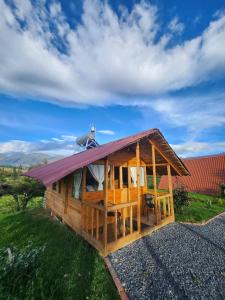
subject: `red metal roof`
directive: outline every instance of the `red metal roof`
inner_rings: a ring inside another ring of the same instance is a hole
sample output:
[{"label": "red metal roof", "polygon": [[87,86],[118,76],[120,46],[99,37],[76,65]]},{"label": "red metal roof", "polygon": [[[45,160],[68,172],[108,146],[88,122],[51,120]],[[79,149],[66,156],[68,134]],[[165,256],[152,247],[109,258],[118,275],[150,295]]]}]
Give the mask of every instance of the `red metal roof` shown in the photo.
[{"label": "red metal roof", "polygon": [[158,129],[151,129],[146,131],[117,140],[100,146],[95,148],[84,151],[46,165],[35,168],[29,171],[24,174],[25,176],[29,176],[37,179],[43,182],[47,186],[51,184],[68,175],[78,169],[88,165],[96,161],[104,158],[111,154],[128,146],[146,137],[152,138],[155,136],[159,137],[164,142],[164,146],[171,152],[167,156],[172,158],[177,167],[183,175],[187,175],[188,171],[185,166],[172,150],[161,133]]},{"label": "red metal roof", "polygon": [[[191,176],[183,177],[173,177],[173,181],[174,187],[180,186],[184,186],[189,192],[196,192],[206,194],[220,194],[220,189],[219,185],[222,183],[225,183],[225,154],[219,154],[217,155],[213,155],[183,159],[183,161],[187,167],[191,174]],[[163,176],[159,184],[159,189],[166,189],[168,184],[167,176]]]}]

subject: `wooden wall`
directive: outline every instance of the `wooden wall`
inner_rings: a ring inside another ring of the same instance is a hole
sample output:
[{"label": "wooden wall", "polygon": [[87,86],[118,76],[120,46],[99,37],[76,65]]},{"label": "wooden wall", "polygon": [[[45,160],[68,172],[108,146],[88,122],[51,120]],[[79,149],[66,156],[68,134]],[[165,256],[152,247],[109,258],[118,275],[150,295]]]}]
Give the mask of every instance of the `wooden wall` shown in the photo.
[{"label": "wooden wall", "polygon": [[[46,201],[47,207],[51,209],[55,214],[59,216],[70,226],[76,231],[80,233],[82,229],[81,214],[83,219],[87,218],[87,212],[83,210],[83,216],[81,210],[81,201],[73,198],[72,193],[72,176],[68,176],[61,180],[61,193],[58,193],[52,190],[52,187],[48,187],[46,193]],[[108,193],[108,202],[114,204],[118,204],[128,202],[137,201],[137,187],[133,187],[130,183],[130,189],[122,188],[117,188],[113,190],[111,183]],[[135,152],[131,149],[126,149],[113,154],[108,157],[108,161],[110,166],[125,167],[136,166],[136,156]],[[84,191],[83,196],[83,200],[88,202],[95,203],[99,202],[100,200],[104,200],[104,190],[102,191],[96,191],[90,192]],[[142,200],[143,195],[147,190],[147,185],[145,182],[145,186],[140,188],[141,194],[141,198]],[[146,163],[141,159],[140,166],[146,167]],[[134,206],[133,217],[136,217],[137,213],[137,210]],[[105,162],[101,160],[95,163],[103,164]],[[127,210],[126,216],[129,216],[129,210]],[[109,181],[112,182],[112,178],[109,178]],[[141,204],[143,201],[141,200]]]}]

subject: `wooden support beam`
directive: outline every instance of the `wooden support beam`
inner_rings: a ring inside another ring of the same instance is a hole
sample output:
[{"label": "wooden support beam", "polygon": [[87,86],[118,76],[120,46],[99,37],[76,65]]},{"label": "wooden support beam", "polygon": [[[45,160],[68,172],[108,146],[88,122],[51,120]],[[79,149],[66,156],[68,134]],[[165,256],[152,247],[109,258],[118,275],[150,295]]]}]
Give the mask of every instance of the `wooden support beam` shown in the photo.
[{"label": "wooden support beam", "polygon": [[155,143],[151,140],[149,140],[149,142],[152,146],[153,144],[156,151],[157,149],[157,151],[167,162],[168,163],[174,168],[172,169],[175,169],[177,173],[181,176],[183,175],[181,173],[169,160],[160,150]]},{"label": "wooden support beam", "polygon": [[130,190],[131,186],[131,173],[129,163],[128,161],[128,202],[132,201],[131,200],[131,194]]},{"label": "wooden support beam", "polygon": [[106,158],[105,163],[105,167],[104,182],[104,195],[105,193],[104,202],[104,206],[107,207],[108,199],[108,165],[109,167],[108,162],[108,158]]},{"label": "wooden support beam", "polygon": [[[157,166],[155,167],[159,166],[163,166],[167,167],[167,163],[168,165],[167,161],[166,163],[158,163],[154,164]],[[151,167],[154,165],[152,164],[146,164],[147,167]]]},{"label": "wooden support beam", "polygon": [[155,147],[152,143],[152,154],[153,170],[153,180],[154,192],[154,196],[155,202],[154,200],[155,208],[156,224],[157,226],[159,222],[159,208],[157,196],[157,188],[156,171],[155,154]]},{"label": "wooden support beam", "polygon": [[107,252],[107,216],[107,211],[108,195],[108,158],[106,158],[105,163],[105,167],[104,188],[104,195],[105,193],[104,202],[104,234],[104,241],[103,243],[104,247],[104,251]]},{"label": "wooden support beam", "polygon": [[116,203],[115,190],[115,169],[114,164],[111,165],[112,177],[112,187],[111,187],[113,190],[113,203],[115,204]]},{"label": "wooden support beam", "polygon": [[146,166],[144,166],[144,186],[146,190],[148,188],[147,179],[147,173]]},{"label": "wooden support beam", "polygon": [[171,214],[174,218],[174,207],[173,192],[172,179],[171,175],[171,171],[170,164],[167,165],[168,180],[168,184],[170,196],[170,207],[171,205],[170,209],[171,207],[170,212]]},{"label": "wooden support beam", "polygon": [[137,222],[138,232],[141,233],[141,201],[140,184],[140,147],[139,142],[137,142],[136,147],[136,159],[137,177],[137,198],[138,202],[137,209]]}]

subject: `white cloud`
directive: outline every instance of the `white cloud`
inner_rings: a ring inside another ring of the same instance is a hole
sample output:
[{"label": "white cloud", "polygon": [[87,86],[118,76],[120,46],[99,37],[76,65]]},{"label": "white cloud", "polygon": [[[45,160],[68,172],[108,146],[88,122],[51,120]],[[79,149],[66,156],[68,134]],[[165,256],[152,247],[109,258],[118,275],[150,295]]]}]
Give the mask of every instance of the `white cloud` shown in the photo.
[{"label": "white cloud", "polygon": [[173,33],[181,34],[184,30],[185,27],[183,23],[179,22],[179,21],[178,17],[174,17],[176,18],[173,18],[170,22],[168,26],[169,30]]},{"label": "white cloud", "polygon": [[0,153],[18,152],[29,153],[42,153],[55,154],[70,155],[76,152],[75,143],[75,139],[73,139],[72,140],[72,136],[62,136],[59,138],[51,138],[50,140],[46,140],[42,139],[43,140],[33,142],[20,140],[12,140],[5,142],[0,143]]},{"label": "white cloud", "polygon": [[210,143],[204,142],[188,141],[182,144],[171,145],[177,154],[183,157],[191,157],[193,156],[207,154],[212,153],[224,153],[225,151],[225,141],[223,142]]},{"label": "white cloud", "polygon": [[97,130],[97,132],[102,134],[109,135],[115,135],[115,132],[112,130]]},{"label": "white cloud", "polygon": [[149,104],[146,102],[142,102],[142,106],[141,110],[144,115],[149,115],[150,111],[153,110],[159,113],[162,119],[168,124],[170,124],[175,127],[184,127],[193,138],[202,133],[204,130],[225,125],[225,93],[210,94],[202,96],[197,95],[182,97],[170,97],[154,100]]},{"label": "white cloud", "polygon": [[173,38],[173,34],[182,33],[182,25],[176,17],[170,23],[171,32],[169,37],[165,32],[156,43],[156,37],[159,32],[160,24],[157,14],[157,8],[143,1],[134,5],[130,13],[124,7],[120,17],[114,12],[108,4],[97,0],[85,0],[83,9],[82,22],[74,29],[69,25],[59,3],[55,2],[47,9],[43,1],[34,6],[29,0],[25,1],[12,0],[14,7],[13,9],[2,0],[0,0],[0,44],[5,46],[0,48],[0,91],[7,93],[29,95],[37,98],[65,103],[101,105],[121,102],[121,95],[127,95],[126,104],[133,104],[133,95],[153,95],[158,96],[165,93],[196,85],[201,82],[208,80],[215,75],[224,74],[225,66],[225,14],[221,13],[216,19],[212,21],[202,34],[190,40],[186,40],[172,47],[168,47],[169,38]]}]

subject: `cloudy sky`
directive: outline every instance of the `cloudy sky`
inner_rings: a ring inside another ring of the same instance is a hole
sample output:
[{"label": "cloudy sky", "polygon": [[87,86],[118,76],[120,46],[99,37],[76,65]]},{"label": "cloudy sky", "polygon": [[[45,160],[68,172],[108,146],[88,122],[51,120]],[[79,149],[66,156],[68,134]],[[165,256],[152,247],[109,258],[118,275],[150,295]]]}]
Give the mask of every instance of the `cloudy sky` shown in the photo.
[{"label": "cloudy sky", "polygon": [[188,1],[170,0],[137,1],[125,0],[104,1],[96,0],[58,1],[0,0],[0,153],[5,153],[10,151],[58,153],[67,155],[74,152],[74,142],[76,137],[86,132],[93,123],[97,128],[97,140],[102,143],[150,128],[159,128],[177,153],[183,157],[225,152],[225,3],[221,0]]}]

